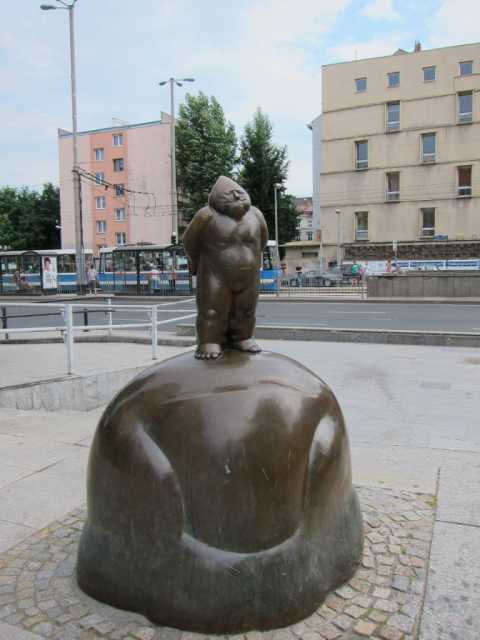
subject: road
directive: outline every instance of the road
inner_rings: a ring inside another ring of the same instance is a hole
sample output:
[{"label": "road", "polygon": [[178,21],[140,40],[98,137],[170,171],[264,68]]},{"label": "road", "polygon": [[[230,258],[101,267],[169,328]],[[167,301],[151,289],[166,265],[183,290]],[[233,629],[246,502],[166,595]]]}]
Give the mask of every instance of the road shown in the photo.
[{"label": "road", "polygon": [[[257,325],[363,329],[456,331],[480,333],[480,305],[456,304],[373,303],[340,301],[336,302],[293,302],[260,301],[257,310]],[[159,331],[175,331],[176,323],[195,322],[196,306],[193,297],[184,300],[168,301],[158,303]],[[54,308],[8,306],[8,315],[25,315],[38,312],[38,317],[11,318],[7,327],[63,326],[63,321],[59,315],[44,315],[54,312]],[[113,324],[149,322],[149,309],[131,311],[117,310],[113,314]],[[93,313],[89,312],[89,324],[106,324],[107,318],[104,313]],[[76,303],[75,325],[81,325],[85,322],[81,301]],[[138,302],[117,301],[127,307],[133,304],[149,304],[149,300],[139,299]],[[98,300],[99,305],[105,305],[104,300]]]}]

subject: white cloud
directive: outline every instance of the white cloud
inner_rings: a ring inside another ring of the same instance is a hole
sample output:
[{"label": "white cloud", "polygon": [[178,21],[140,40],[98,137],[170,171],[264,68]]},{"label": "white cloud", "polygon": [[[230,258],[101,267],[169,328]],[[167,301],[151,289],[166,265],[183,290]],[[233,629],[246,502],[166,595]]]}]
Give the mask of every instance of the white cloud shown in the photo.
[{"label": "white cloud", "polygon": [[393,21],[398,20],[400,17],[398,13],[394,8],[393,4],[393,0],[374,0],[364,8],[362,12],[365,15],[371,18],[379,19],[383,19]]},{"label": "white cloud", "polygon": [[[173,75],[195,77],[196,83],[184,88],[193,93],[200,91],[217,97],[239,133],[259,105],[271,117],[276,142],[288,145],[291,164],[289,188],[305,196],[311,191],[311,135],[305,125],[321,112],[321,65],[315,58],[339,16],[353,0],[244,0],[240,3],[228,3],[212,0],[197,3],[192,0],[159,3],[155,0],[139,0],[135,3],[120,3],[116,0],[102,0],[102,3],[78,2],[76,13],[76,31],[79,127],[83,129],[109,126],[112,114],[133,123],[153,119],[162,110],[169,111],[168,89],[158,87],[158,81]],[[70,128],[68,49],[68,30],[65,12],[39,12],[37,0],[26,0],[10,6],[1,28],[11,63],[4,67],[4,94],[22,105],[26,115],[16,123],[16,133],[23,139],[36,136],[35,118],[38,113],[44,114],[38,123],[53,142],[44,148],[50,154],[57,141],[52,122],[61,127]],[[10,182],[19,178],[5,155],[0,161],[1,181]],[[0,102],[0,117],[4,123],[9,116]],[[177,102],[183,99],[184,89],[178,89]],[[33,26],[18,31],[18,23]]]},{"label": "white cloud", "polygon": [[464,0],[460,3],[456,0],[443,0],[440,5],[439,9],[433,17],[428,26],[430,34],[430,42],[433,47],[478,42],[480,39],[478,26],[480,23],[480,3],[476,0]]},{"label": "white cloud", "polygon": [[395,32],[368,40],[345,43],[330,48],[329,52],[334,59],[338,61],[352,60],[390,55],[392,55],[397,49],[402,47],[402,43],[409,38],[409,35],[401,32]]}]

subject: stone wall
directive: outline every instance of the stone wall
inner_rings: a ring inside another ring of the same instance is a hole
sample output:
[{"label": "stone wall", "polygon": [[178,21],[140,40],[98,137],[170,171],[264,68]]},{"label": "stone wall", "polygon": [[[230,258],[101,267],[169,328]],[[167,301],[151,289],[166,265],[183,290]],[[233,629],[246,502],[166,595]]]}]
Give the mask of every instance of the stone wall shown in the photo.
[{"label": "stone wall", "polygon": [[480,273],[464,272],[450,272],[446,273],[433,272],[386,274],[367,278],[367,297],[439,297],[443,298],[458,297],[466,298],[471,297],[480,297]]}]

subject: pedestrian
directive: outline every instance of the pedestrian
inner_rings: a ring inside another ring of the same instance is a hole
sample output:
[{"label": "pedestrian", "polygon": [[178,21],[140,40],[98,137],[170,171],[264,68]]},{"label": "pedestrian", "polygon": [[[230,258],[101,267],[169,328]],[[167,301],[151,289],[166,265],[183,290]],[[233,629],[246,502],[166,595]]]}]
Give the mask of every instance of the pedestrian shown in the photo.
[{"label": "pedestrian", "polygon": [[359,281],[360,272],[360,268],[356,261],[355,259],[351,267],[352,285],[358,285]]},{"label": "pedestrian", "polygon": [[97,272],[93,263],[91,263],[88,268],[87,271],[87,284],[89,292],[93,294],[96,294],[97,275]]}]

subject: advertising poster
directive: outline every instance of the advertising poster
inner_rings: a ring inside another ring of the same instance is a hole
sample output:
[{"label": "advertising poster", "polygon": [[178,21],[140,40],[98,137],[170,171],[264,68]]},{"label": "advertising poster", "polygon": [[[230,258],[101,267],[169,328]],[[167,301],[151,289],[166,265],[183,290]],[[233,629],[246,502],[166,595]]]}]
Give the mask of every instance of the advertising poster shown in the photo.
[{"label": "advertising poster", "polygon": [[56,256],[42,256],[42,283],[43,289],[57,289],[57,260]]}]

